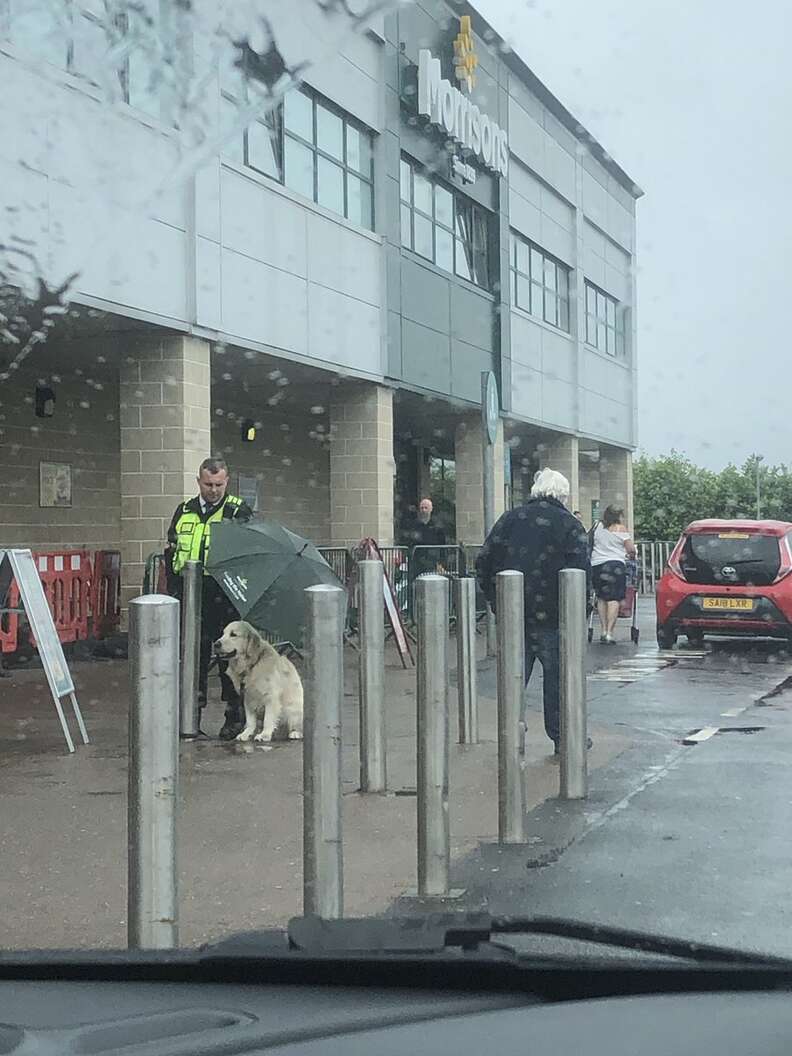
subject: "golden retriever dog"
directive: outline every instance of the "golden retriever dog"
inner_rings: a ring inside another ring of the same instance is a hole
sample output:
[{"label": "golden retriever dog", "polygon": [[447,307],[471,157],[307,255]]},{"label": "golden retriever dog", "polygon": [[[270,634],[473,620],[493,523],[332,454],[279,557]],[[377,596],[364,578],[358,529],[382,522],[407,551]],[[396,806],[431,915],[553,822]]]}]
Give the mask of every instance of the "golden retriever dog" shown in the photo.
[{"label": "golden retriever dog", "polygon": [[282,726],[288,728],[288,739],[301,739],[303,735],[303,687],[298,673],[291,661],[277,652],[250,624],[244,621],[233,621],[225,627],[222,637],[214,643],[215,656],[228,662],[227,672],[243,701],[246,719],[245,728],[236,736],[238,741],[270,742],[275,730]]}]

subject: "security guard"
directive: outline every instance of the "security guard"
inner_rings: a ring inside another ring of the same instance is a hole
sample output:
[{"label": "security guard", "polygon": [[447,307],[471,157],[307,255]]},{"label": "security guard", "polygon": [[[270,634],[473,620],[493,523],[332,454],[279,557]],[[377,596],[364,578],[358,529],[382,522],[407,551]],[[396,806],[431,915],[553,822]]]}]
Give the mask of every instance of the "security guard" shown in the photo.
[{"label": "security guard", "polygon": [[[188,559],[205,563],[210,543],[211,525],[224,520],[246,523],[254,514],[242,499],[227,493],[229,478],[227,465],[221,458],[208,458],[201,463],[197,478],[199,495],[178,506],[169,527],[166,560],[169,591],[173,596],[180,597],[182,585],[181,574]],[[221,636],[224,626],[239,616],[213,577],[205,573],[203,577],[200,651],[199,708],[206,706],[208,670],[212,654],[212,643]],[[240,699],[226,671],[227,664],[220,662],[219,669],[223,700],[226,705],[224,724],[219,733],[220,739],[232,739],[244,726],[244,718]]]}]

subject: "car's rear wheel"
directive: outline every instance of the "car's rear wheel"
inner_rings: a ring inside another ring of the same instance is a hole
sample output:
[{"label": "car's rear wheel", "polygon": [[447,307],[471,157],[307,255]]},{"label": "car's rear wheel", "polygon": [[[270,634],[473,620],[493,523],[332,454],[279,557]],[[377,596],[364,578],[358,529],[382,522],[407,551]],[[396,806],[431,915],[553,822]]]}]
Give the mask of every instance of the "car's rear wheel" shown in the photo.
[{"label": "car's rear wheel", "polygon": [[657,640],[658,646],[662,649],[672,649],[676,643],[677,639],[676,631],[671,627],[667,625],[657,624]]}]

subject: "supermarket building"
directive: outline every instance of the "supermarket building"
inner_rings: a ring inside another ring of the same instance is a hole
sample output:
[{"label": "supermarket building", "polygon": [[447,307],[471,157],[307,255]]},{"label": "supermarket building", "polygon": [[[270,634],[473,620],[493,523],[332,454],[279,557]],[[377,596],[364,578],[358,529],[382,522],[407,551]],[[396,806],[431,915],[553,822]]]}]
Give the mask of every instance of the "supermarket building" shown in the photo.
[{"label": "supermarket building", "polygon": [[[70,30],[38,41],[29,24],[4,23],[0,67],[11,131],[0,146],[1,197],[17,238],[32,246],[52,284],[75,272],[70,313],[13,369],[14,350],[0,345],[0,456],[7,488],[0,512],[0,539],[6,546],[120,548],[124,599],[139,593],[146,556],[159,548],[176,503],[195,492],[195,469],[209,453],[227,458],[234,488],[256,502],[258,511],[325,545],[351,545],[366,535],[391,544],[420,495],[431,494],[452,538],[469,544],[482,541],[480,372],[496,373],[501,413],[496,453],[497,507],[519,503],[539,466],[553,465],[572,481],[571,504],[588,523],[600,504],[618,502],[632,515],[631,453],[636,444],[635,205],[642,192],[471,6],[426,0],[387,13],[364,32],[346,34],[332,55],[305,70],[302,88],[289,90],[279,108],[251,116],[249,83],[232,62],[214,64],[204,112],[215,147],[193,168],[183,166],[183,145],[144,65],[129,58],[114,101],[86,57],[103,30],[91,5],[77,6]],[[329,16],[312,0],[297,0],[275,34],[287,65],[307,33],[323,36]],[[150,173],[180,173],[144,212],[129,205]]]}]

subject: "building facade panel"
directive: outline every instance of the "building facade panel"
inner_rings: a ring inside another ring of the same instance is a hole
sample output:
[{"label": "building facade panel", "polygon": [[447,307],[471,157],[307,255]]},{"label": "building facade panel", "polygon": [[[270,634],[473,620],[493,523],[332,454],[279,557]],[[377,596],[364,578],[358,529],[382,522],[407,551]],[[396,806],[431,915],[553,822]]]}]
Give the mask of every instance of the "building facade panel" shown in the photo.
[{"label": "building facade panel", "polygon": [[[0,57],[9,132],[0,146],[0,197],[15,208],[12,234],[33,244],[53,283],[74,272],[75,346],[103,350],[104,388],[79,400],[81,382],[42,360],[42,373],[57,390],[56,417],[23,436],[32,374],[11,381],[14,415],[4,427],[26,473],[60,447],[80,471],[79,512],[62,511],[63,539],[121,546],[133,569],[140,569],[165,500],[193,487],[195,457],[206,449],[227,455],[234,474],[256,479],[259,510],[320,541],[348,540],[361,529],[385,532],[410,509],[391,510],[394,496],[433,488],[452,538],[455,444],[477,430],[482,370],[496,374],[504,428],[519,452],[520,495],[548,450],[562,454],[591,504],[599,496],[594,473],[600,448],[628,450],[636,444],[635,200],[641,192],[471,7],[472,44],[479,61],[475,85],[456,79],[453,57],[461,12],[443,0],[422,0],[385,13],[376,32],[341,32],[342,8],[298,0],[280,7],[272,27],[286,63],[304,62],[304,85],[270,114],[243,109],[249,93],[231,52],[218,65],[210,20],[196,27],[194,59],[203,94],[192,117],[205,135],[200,167],[190,167],[187,131],[166,120],[163,100],[110,101],[88,80],[2,45]],[[33,506],[35,489],[26,477],[4,522],[17,542],[48,542],[59,515]],[[441,62],[439,91],[461,117],[418,113],[418,63],[422,48]],[[159,376],[158,341],[165,341],[190,376],[179,379],[183,415]],[[502,166],[473,136],[473,105],[509,139]],[[477,475],[465,464],[461,520],[478,525]],[[246,416],[258,423],[255,442],[242,441],[239,424]],[[190,349],[212,365],[211,377],[197,376]],[[358,424],[376,432],[376,452],[370,456]],[[350,422],[347,408],[365,412],[366,422]],[[341,429],[343,451],[327,438]]]}]

